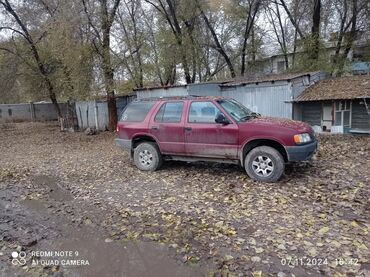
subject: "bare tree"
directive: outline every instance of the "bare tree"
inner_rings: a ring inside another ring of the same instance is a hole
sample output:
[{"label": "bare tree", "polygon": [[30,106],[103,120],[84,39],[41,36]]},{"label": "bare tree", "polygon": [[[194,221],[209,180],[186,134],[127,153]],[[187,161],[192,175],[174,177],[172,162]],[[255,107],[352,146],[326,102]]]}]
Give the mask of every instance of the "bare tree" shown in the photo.
[{"label": "bare tree", "polygon": [[142,53],[145,46],[144,39],[145,41],[145,36],[142,25],[144,24],[143,20],[144,12],[140,0],[124,0],[122,7],[118,10],[117,17],[117,21],[118,25],[115,34],[115,39],[123,46],[118,49],[119,53],[116,54],[116,56],[124,66],[128,72],[136,88],[141,88],[144,84],[144,70],[143,66],[144,60]]},{"label": "bare tree", "polygon": [[297,18],[293,14],[287,4],[285,0],[278,0],[281,2],[278,4],[282,5],[296,31],[300,38],[306,42],[306,51],[308,56],[308,60],[309,66],[313,66],[317,62],[319,58],[320,42],[320,35],[321,13],[321,0],[313,0],[313,7],[311,12],[312,18],[311,31],[309,35],[304,33],[298,23]]},{"label": "bare tree", "polygon": [[296,19],[293,15],[289,8],[288,7],[285,1],[286,0],[280,0],[280,4],[282,5],[290,20],[292,24],[295,28],[300,37],[300,38],[304,39],[306,37],[300,28],[298,23]]},{"label": "bare tree", "polygon": [[100,58],[101,58],[105,89],[107,98],[109,117],[109,130],[114,130],[117,124],[117,115],[116,102],[114,88],[114,71],[111,59],[111,46],[110,48],[111,31],[116,15],[120,0],[99,0],[95,1],[98,4],[98,11],[99,15],[97,20],[94,20],[94,15],[96,11],[91,7],[90,8],[88,0],[82,0],[82,2],[87,19],[90,26],[93,37],[93,44],[96,51]]},{"label": "bare tree", "polygon": [[243,44],[241,52],[241,74],[242,76],[245,72],[246,68],[245,69],[246,52],[248,39],[250,38],[251,32],[253,29],[253,25],[254,25],[257,14],[261,5],[261,0],[248,0],[247,16],[247,20],[245,26],[245,28],[243,38]]},{"label": "bare tree", "polygon": [[184,38],[184,31],[181,25],[180,26],[180,21],[178,11],[178,2],[174,0],[144,0],[151,5],[161,14],[162,14],[169,25],[179,47],[182,65],[184,71],[185,79],[186,83],[193,83],[188,62],[188,59],[186,53]]},{"label": "bare tree", "polygon": [[279,45],[280,49],[284,56],[285,66],[286,69],[290,68],[289,67],[288,53],[287,42],[286,33],[285,29],[283,25],[282,18],[279,7],[279,5],[275,2],[273,7],[269,6],[266,7],[267,11],[267,17],[270,22],[272,26]]},{"label": "bare tree", "polygon": [[[148,35],[150,39],[148,40],[150,46],[153,51],[153,60],[156,74],[162,86],[173,85],[176,81],[176,61],[173,57],[173,55],[166,55],[167,61],[166,65],[160,62],[160,55],[161,49],[157,42],[156,35],[154,29],[153,23],[154,19],[154,15],[152,13],[149,17],[145,17],[145,24],[147,27]],[[168,45],[171,49],[172,45]]]},{"label": "bare tree", "polygon": [[[53,104],[57,113],[59,119],[61,120],[63,116],[60,109],[52,82],[49,75],[50,73],[48,66],[42,58],[40,54],[37,46],[37,42],[41,40],[45,36],[45,32],[36,38],[34,38],[31,31],[25,21],[20,15],[17,11],[13,4],[12,4],[7,0],[0,0],[0,3],[3,8],[8,16],[14,20],[16,26],[0,26],[0,30],[7,30],[16,35],[24,41],[28,46],[30,50],[31,55],[36,63],[36,70],[41,76],[44,82],[48,92],[49,97]],[[18,55],[22,55],[18,52],[7,48],[0,48],[0,50],[6,51],[13,54]],[[48,11],[52,14],[51,10]],[[24,58],[21,59],[25,60]]]},{"label": "bare tree", "polygon": [[336,33],[337,37],[335,52],[333,59],[332,73],[334,73],[338,75],[342,74],[345,63],[349,53],[352,48],[360,27],[360,19],[358,18],[364,17],[366,22],[366,8],[369,4],[369,1],[347,0],[343,0],[336,5],[340,19],[340,24],[338,32]]},{"label": "bare tree", "polygon": [[215,30],[209,20],[204,11],[202,7],[198,1],[198,8],[200,11],[200,13],[205,23],[211,34],[215,44],[215,50],[219,52],[220,54],[224,59],[227,65],[231,75],[232,78],[236,77],[236,75],[235,70],[230,58],[226,52],[224,48],[221,44],[215,31]]}]

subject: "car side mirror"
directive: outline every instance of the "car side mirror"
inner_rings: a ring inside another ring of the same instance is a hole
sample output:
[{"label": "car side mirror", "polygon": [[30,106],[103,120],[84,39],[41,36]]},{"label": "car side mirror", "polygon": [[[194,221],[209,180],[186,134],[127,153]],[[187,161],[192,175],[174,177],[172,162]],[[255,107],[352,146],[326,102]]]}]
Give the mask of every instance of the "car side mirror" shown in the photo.
[{"label": "car side mirror", "polygon": [[215,122],[217,123],[225,125],[230,124],[229,120],[227,119],[223,113],[219,113],[216,115]]}]

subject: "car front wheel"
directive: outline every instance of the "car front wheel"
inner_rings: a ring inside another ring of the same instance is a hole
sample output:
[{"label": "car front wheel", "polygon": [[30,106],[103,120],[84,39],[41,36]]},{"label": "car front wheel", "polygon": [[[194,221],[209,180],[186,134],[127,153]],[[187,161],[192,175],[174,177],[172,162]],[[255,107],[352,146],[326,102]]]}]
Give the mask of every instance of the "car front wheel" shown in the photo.
[{"label": "car front wheel", "polygon": [[135,148],[134,153],[134,162],[136,166],[137,167],[141,170],[146,171],[154,171],[158,169],[161,165],[162,163],[162,157],[160,152],[156,144],[151,142],[144,142],[142,143],[141,143]]},{"label": "car front wheel", "polygon": [[261,146],[253,149],[245,156],[244,166],[247,173],[252,179],[263,182],[275,182],[279,180],[284,172],[285,166],[284,160],[281,154],[275,149],[271,147],[267,146]]}]

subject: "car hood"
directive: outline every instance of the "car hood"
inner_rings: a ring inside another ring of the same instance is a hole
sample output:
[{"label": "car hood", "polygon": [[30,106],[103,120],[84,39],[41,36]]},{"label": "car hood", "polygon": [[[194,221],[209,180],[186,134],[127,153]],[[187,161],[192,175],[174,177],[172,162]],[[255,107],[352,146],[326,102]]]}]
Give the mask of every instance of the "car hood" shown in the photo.
[{"label": "car hood", "polygon": [[282,118],[266,117],[262,116],[260,117],[251,119],[247,121],[243,122],[244,123],[254,124],[267,126],[288,128],[299,132],[308,132],[308,133],[312,132],[312,129],[310,125],[304,122],[287,119]]}]

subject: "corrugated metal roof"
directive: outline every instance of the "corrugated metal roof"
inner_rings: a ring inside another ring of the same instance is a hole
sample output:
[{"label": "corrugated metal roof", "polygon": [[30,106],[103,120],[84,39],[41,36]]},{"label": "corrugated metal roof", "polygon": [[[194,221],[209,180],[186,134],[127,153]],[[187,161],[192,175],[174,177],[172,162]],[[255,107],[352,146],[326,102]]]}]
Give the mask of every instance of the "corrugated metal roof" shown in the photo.
[{"label": "corrugated metal roof", "polygon": [[194,86],[210,84],[223,84],[228,82],[231,80],[209,80],[211,81],[207,81],[196,83],[185,84],[177,85],[167,85],[163,86],[159,85],[148,86],[140,88],[134,88],[133,91],[143,91],[154,90],[163,89],[165,90],[173,88],[184,88],[188,86]]},{"label": "corrugated metal roof", "polygon": [[139,102],[142,101],[159,101],[164,100],[162,101],[181,100],[212,100],[223,99],[226,97],[216,96],[203,96],[191,95],[187,95],[185,96],[167,96],[151,97],[136,99],[135,101]]},{"label": "corrugated metal roof", "polygon": [[357,75],[355,76],[349,76],[322,80],[318,82],[312,86],[306,89],[294,102],[313,101],[343,99],[370,98],[370,75]]},{"label": "corrugated metal roof", "polygon": [[208,81],[197,83],[186,84],[180,85],[171,85],[163,86],[157,85],[140,88],[133,89],[134,92],[141,91],[145,91],[162,89],[165,90],[173,88],[184,88],[188,86],[195,86],[209,84],[217,84],[221,86],[234,86],[247,84],[252,83],[268,82],[275,81],[290,80],[304,76],[314,75],[321,72],[318,71],[316,72],[294,73],[272,74],[267,75],[263,74],[250,75],[240,76],[230,80],[218,80]]},{"label": "corrugated metal roof", "polygon": [[222,87],[235,86],[244,85],[248,84],[265,82],[280,81],[284,81],[284,80],[288,81],[301,77],[305,76],[309,76],[320,73],[318,70],[317,72],[295,73],[274,74],[262,75],[251,75],[239,77],[234,78],[233,80],[221,85]]},{"label": "corrugated metal roof", "polygon": [[163,86],[157,85],[159,86],[154,86],[138,88],[134,88],[133,91],[144,91],[148,90],[163,89],[177,88],[182,87],[186,87],[187,85],[185,84],[183,85],[169,85]]}]

